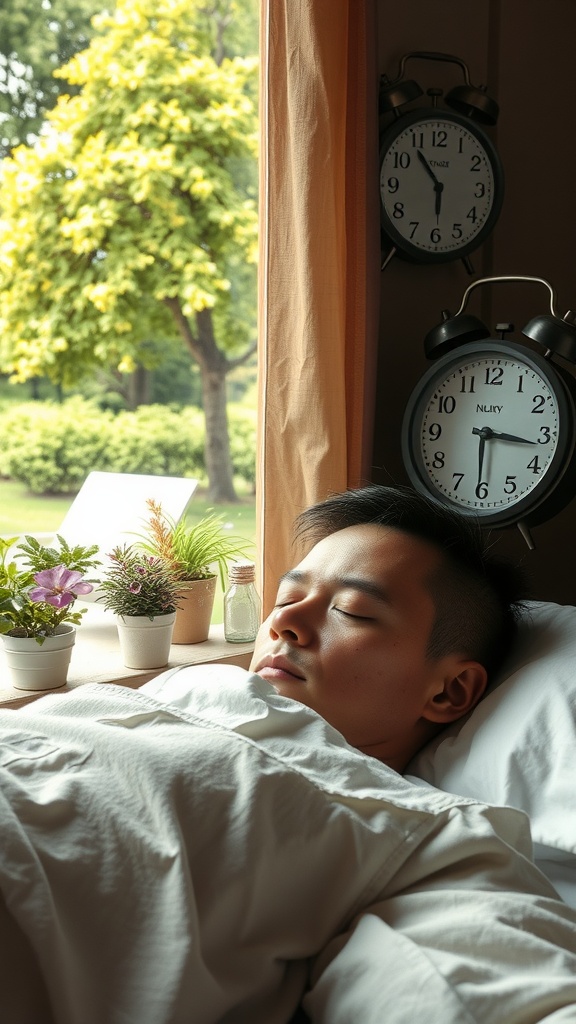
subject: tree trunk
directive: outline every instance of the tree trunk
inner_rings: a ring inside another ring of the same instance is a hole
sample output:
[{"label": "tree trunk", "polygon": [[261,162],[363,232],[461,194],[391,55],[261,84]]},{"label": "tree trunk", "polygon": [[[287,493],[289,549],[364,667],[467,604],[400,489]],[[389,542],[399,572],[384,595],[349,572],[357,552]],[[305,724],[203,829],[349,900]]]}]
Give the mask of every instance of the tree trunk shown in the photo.
[{"label": "tree trunk", "polygon": [[128,379],[128,399],[130,408],[135,409],[144,404],[149,403],[150,391],[150,372],[143,367],[138,365]]},{"label": "tree trunk", "polygon": [[165,300],[173,315],[186,345],[198,363],[201,371],[202,393],[205,422],[205,458],[209,489],[209,499],[215,503],[237,501],[233,480],[233,470],[230,449],[227,412],[226,377],[230,369],[246,361],[252,353],[253,348],[237,359],[228,360],[215,342],[211,309],[205,309],[196,313],[197,334],[193,334],[189,320],[183,313],[178,299],[172,298]]},{"label": "tree trunk", "polygon": [[201,373],[206,433],[205,438],[205,457],[209,486],[209,499],[214,502],[235,502],[237,498],[233,482],[233,471],[230,450],[227,413],[226,374],[216,371],[205,370],[201,368]]}]

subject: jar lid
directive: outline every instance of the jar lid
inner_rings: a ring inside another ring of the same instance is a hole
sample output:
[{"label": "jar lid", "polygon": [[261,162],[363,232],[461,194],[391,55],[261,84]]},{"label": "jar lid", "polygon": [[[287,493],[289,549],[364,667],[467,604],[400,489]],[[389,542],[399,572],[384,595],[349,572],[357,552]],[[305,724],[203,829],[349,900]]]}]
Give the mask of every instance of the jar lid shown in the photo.
[{"label": "jar lid", "polygon": [[254,582],[255,578],[255,563],[248,561],[239,561],[232,564],[229,568],[229,580],[231,584],[245,584]]}]

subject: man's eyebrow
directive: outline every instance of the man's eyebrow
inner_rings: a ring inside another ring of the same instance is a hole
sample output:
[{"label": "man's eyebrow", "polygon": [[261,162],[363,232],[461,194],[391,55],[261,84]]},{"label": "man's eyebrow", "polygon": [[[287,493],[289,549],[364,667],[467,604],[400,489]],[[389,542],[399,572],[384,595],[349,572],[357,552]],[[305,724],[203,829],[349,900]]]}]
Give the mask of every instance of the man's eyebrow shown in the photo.
[{"label": "man's eyebrow", "polygon": [[[355,590],[375,599],[379,601],[384,602],[389,600],[389,594],[386,589],[371,580],[361,577],[348,575],[335,578],[335,585],[340,589],[348,589]],[[310,574],[302,570],[296,569],[291,569],[280,577],[279,584],[286,582],[305,583],[310,580]]]},{"label": "man's eyebrow", "polygon": [[383,602],[389,600],[389,594],[386,589],[373,581],[362,577],[350,576],[340,577],[339,584],[341,587],[356,590],[378,600]]},{"label": "man's eyebrow", "polygon": [[284,582],[305,582],[309,579],[309,574],[303,571],[296,569],[289,570],[280,577],[278,581],[278,586]]}]

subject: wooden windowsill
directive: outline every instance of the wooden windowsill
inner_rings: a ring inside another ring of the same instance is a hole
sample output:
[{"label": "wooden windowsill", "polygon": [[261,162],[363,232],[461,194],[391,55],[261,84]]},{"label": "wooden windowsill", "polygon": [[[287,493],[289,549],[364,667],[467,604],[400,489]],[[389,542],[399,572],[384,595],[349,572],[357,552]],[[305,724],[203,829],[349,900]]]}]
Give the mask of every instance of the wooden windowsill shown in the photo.
[{"label": "wooden windowsill", "polygon": [[163,667],[147,670],[131,670],[123,665],[115,621],[113,614],[95,605],[88,605],[88,609],[78,629],[69,670],[67,685],[56,690],[40,691],[23,690],[12,687],[5,662],[4,652],[0,642],[0,707],[17,708],[48,693],[64,693],[86,683],[112,683],[136,688],[169,668],[191,664],[213,663],[234,664],[248,669],[254,647],[253,643],[228,643],[224,640],[223,625],[211,626],[209,638],[206,642],[190,645],[171,645],[169,664]]}]

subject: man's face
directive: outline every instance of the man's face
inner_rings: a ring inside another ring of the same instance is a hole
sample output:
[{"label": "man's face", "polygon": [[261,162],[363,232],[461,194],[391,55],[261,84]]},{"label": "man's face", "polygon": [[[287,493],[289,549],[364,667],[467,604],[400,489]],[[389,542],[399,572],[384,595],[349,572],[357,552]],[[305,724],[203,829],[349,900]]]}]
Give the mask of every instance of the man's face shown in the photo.
[{"label": "man's face", "polygon": [[295,699],[315,710],[344,735],[350,744],[397,767],[422,722],[423,708],[444,687],[445,659],[433,662],[425,655],[436,611],[425,581],[440,563],[440,554],[431,544],[394,529],[372,525],[346,527],[316,544],[302,562],[281,579],[275,607],[258,632],[251,668],[272,684],[280,695]]}]

